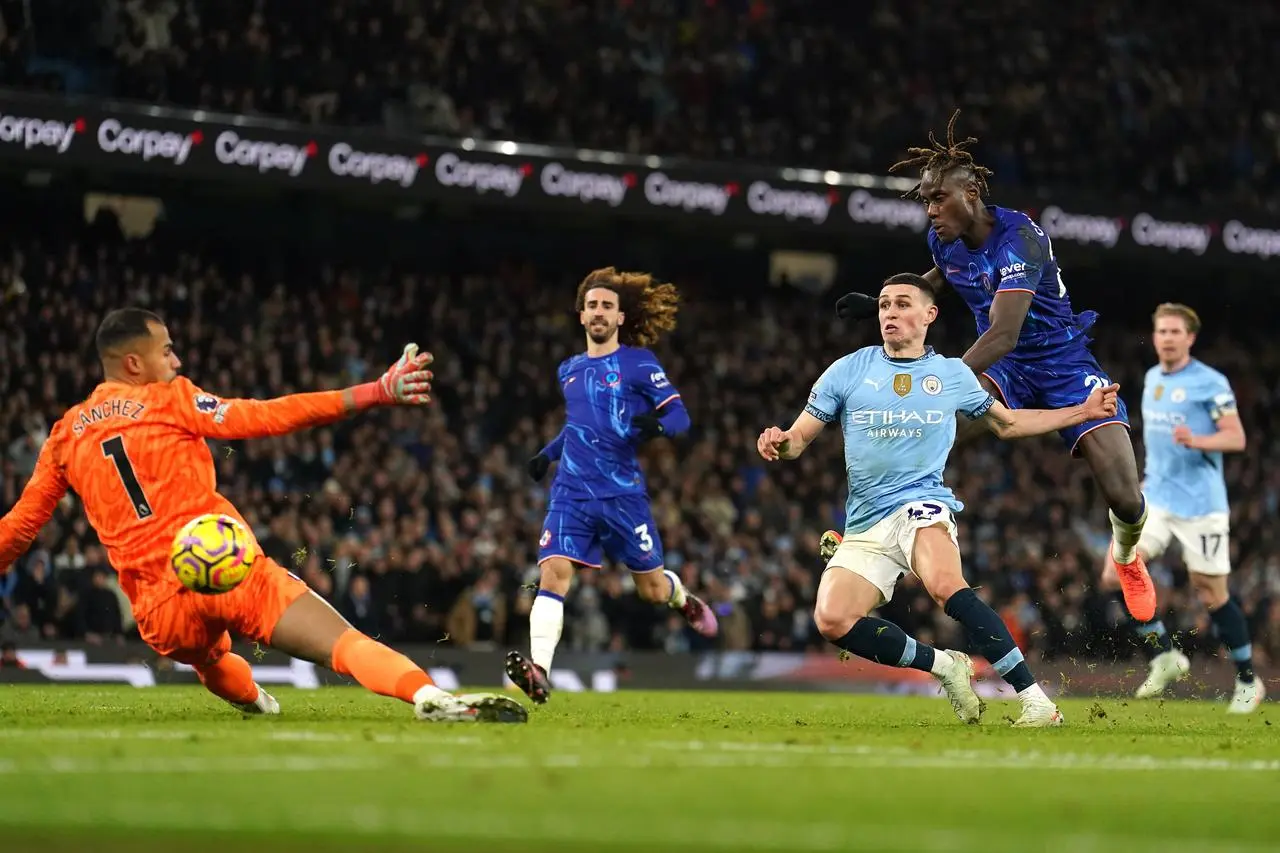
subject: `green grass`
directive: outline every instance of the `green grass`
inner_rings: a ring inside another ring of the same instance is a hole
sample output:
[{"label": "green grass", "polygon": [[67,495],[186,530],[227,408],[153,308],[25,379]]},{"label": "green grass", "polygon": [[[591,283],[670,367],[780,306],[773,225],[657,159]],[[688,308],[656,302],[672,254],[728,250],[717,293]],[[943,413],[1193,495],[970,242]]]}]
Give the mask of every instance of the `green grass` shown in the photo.
[{"label": "green grass", "polygon": [[32,687],[0,686],[0,851],[194,851],[490,851],[882,851],[1161,851],[1275,850],[1280,827],[1280,729],[1274,704],[1247,718],[1228,718],[1221,703],[1140,703],[1122,700],[1066,701],[1067,727],[1045,731],[1012,730],[1002,718],[1015,712],[1014,703],[994,702],[980,728],[960,725],[942,699],[799,694],[677,693],[558,694],[524,726],[417,724],[406,707],[353,689],[279,690],[282,718],[242,718],[196,688]]}]

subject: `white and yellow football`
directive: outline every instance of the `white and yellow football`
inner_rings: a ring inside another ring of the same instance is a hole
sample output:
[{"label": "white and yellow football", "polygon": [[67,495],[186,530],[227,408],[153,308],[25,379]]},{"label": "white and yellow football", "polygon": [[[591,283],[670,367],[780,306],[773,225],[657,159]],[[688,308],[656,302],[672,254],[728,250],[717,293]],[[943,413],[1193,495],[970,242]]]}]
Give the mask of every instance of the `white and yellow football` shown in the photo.
[{"label": "white and yellow football", "polygon": [[219,514],[206,514],[195,518],[184,526],[174,539],[171,560],[177,578],[188,589],[203,594],[221,594],[236,588],[248,575],[257,556],[256,545],[251,535],[239,521],[227,515]]}]

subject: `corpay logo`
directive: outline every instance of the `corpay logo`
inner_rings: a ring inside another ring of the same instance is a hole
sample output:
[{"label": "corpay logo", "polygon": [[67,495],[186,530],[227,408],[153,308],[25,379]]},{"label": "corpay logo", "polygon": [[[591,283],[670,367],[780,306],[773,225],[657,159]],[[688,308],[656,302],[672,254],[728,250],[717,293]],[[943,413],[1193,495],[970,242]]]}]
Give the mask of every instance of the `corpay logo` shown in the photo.
[{"label": "corpay logo", "polygon": [[1056,206],[1050,206],[1045,208],[1039,220],[1040,227],[1052,238],[1066,240],[1083,244],[1098,244],[1110,248],[1116,246],[1125,224],[1123,220],[1099,216],[1071,214]]},{"label": "corpay logo", "polygon": [[543,166],[540,175],[540,186],[548,196],[576,198],[585,203],[601,199],[614,208],[622,203],[629,188],[634,186],[636,181],[635,175],[630,173],[620,176],[598,173],[572,171],[559,162],[551,162]]},{"label": "corpay logo", "polygon": [[656,206],[679,208],[689,212],[704,211],[717,216],[724,214],[731,197],[737,194],[738,188],[737,184],[721,185],[707,183],[678,181],[670,178],[663,172],[653,172],[646,177],[644,183],[644,194],[647,201]]},{"label": "corpay logo", "polygon": [[272,171],[283,171],[296,178],[304,169],[308,159],[316,153],[317,147],[313,141],[304,146],[242,139],[233,130],[220,133],[215,140],[214,150],[216,159],[223,164],[254,168],[261,173]]},{"label": "corpay logo", "polygon": [[831,206],[839,195],[833,190],[825,194],[810,191],[777,189],[763,181],[755,181],[748,187],[746,195],[747,206],[753,212],[760,215],[780,216],[790,221],[798,219],[806,219],[818,224],[824,223],[828,217]]},{"label": "corpay logo", "polygon": [[79,118],[73,123],[35,118],[0,114],[0,142],[11,144],[21,144],[24,149],[29,150],[37,147],[52,148],[59,154],[65,153],[69,148],[76,133],[85,131],[85,119]]},{"label": "corpay logo", "polygon": [[438,182],[445,186],[470,188],[481,194],[492,191],[501,193],[513,198],[520,190],[524,179],[533,172],[528,164],[518,167],[492,163],[474,163],[467,161],[452,153],[446,153],[439,157],[435,165],[435,175]]},{"label": "corpay logo", "polygon": [[1266,259],[1280,255],[1280,231],[1250,228],[1236,220],[1231,220],[1223,227],[1223,242],[1227,251],[1236,254],[1246,254],[1253,255]]},{"label": "corpay logo", "polygon": [[901,199],[879,198],[864,190],[860,189],[851,193],[847,205],[847,211],[852,221],[861,223],[885,225],[890,228],[904,227],[916,232],[922,232],[929,226],[926,208],[919,203]]},{"label": "corpay logo", "polygon": [[1193,254],[1202,255],[1207,249],[1215,229],[1206,225],[1158,220],[1144,212],[1136,215],[1131,227],[1131,233],[1137,245],[1160,247],[1174,252],[1184,249],[1190,250]]},{"label": "corpay logo", "polygon": [[341,142],[331,146],[327,158],[327,164],[331,173],[337,176],[363,179],[374,185],[389,181],[407,188],[413,184],[421,167],[428,162],[427,154],[420,154],[415,157],[364,152],[355,149],[347,143]]},{"label": "corpay logo", "polygon": [[193,146],[201,144],[204,134],[198,130],[185,135],[170,131],[131,128],[112,118],[102,121],[98,128],[97,139],[100,148],[103,152],[139,156],[145,161],[156,159],[171,160],[174,165],[182,165],[188,159]]}]

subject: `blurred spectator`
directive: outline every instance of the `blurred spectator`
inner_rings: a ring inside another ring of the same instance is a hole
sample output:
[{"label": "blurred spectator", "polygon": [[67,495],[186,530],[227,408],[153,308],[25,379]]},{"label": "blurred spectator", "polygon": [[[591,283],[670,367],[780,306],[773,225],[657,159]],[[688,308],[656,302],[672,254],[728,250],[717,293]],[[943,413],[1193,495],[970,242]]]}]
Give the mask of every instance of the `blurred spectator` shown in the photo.
[{"label": "blurred spectator", "polygon": [[[381,411],[299,435],[214,446],[220,490],[243,510],[267,553],[294,570],[361,628],[389,641],[488,646],[524,644],[547,484],[531,484],[520,463],[558,431],[563,413],[553,368],[582,344],[568,296],[593,250],[543,252],[565,267],[504,261],[491,240],[492,258],[483,261],[431,258],[422,272],[371,262],[336,267],[313,252],[292,253],[242,232],[222,248],[164,236],[126,243],[108,229],[68,229],[36,211],[8,224],[0,260],[0,289],[10,293],[0,318],[0,447],[17,448],[0,467],[0,509],[13,505],[25,480],[30,444],[99,380],[90,342],[103,311],[125,303],[145,304],[166,317],[190,376],[221,395],[263,397],[354,382],[394,356],[403,340],[418,339],[436,355],[436,404],[426,411]],[[843,526],[844,467],[840,439],[830,434],[794,464],[764,466],[753,451],[759,428],[793,416],[809,384],[833,358],[874,339],[873,329],[849,330],[810,297],[748,280],[693,280],[679,281],[686,298],[677,332],[659,354],[691,413],[695,427],[687,441],[648,445],[643,454],[669,565],[722,614],[721,648],[794,651],[824,647],[809,618],[820,572],[815,546],[822,528]],[[967,575],[1033,649],[1075,657],[1133,656],[1134,644],[1115,600],[1092,591],[1110,527],[1085,467],[1049,438],[1011,443],[979,441],[954,454],[947,479],[968,506],[958,522]],[[1244,600],[1262,654],[1276,654],[1261,638],[1280,636],[1280,535],[1274,521],[1280,498],[1280,447],[1275,413],[1280,399],[1280,345],[1246,315],[1229,326],[1205,304],[1207,332],[1197,353],[1233,378],[1250,446],[1229,460],[1235,592]],[[1,589],[4,637],[74,637],[114,643],[133,632],[132,619],[76,499],[70,494]],[[565,648],[700,650],[709,647],[666,613],[638,601],[626,571],[581,572],[567,605]],[[1095,349],[1133,402],[1151,355],[1143,339],[1157,292],[1107,318]],[[1168,626],[1193,650],[1210,648],[1206,622],[1188,592],[1179,558],[1153,566]],[[956,628],[908,577],[883,613],[929,643],[963,643]],[[937,327],[930,341],[942,352],[960,352],[972,337],[971,319],[959,313]]]},{"label": "blurred spectator", "polygon": [[29,22],[19,1],[0,5],[8,36],[0,36],[0,71],[9,85],[46,86],[59,75],[28,71],[30,46],[67,61],[61,76],[91,78],[96,91],[146,101],[314,122],[386,126],[398,131],[534,141],[632,152],[882,172],[932,128],[940,132],[955,106],[966,109],[959,132],[982,139],[978,158],[996,171],[994,188],[1075,189],[1083,176],[1098,193],[1266,206],[1277,211],[1280,99],[1275,87],[1252,85],[1271,76],[1271,47],[1280,35],[1280,7],[1273,3],[1236,4],[1228,15],[1211,3],[1186,4],[1175,13],[1154,0],[1105,5],[1003,0],[995,6],[955,0],[785,3],[772,0],[599,0],[595,2],[484,0],[349,0],[198,3],[191,0],[41,0]]}]

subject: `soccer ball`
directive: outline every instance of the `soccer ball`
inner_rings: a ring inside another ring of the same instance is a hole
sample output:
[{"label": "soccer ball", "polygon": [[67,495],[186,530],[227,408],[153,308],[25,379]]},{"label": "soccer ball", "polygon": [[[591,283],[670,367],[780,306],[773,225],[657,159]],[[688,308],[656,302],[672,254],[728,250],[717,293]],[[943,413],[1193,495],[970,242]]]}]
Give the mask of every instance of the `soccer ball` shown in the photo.
[{"label": "soccer ball", "polygon": [[180,530],[174,540],[171,561],[178,580],[190,590],[204,594],[221,594],[234,589],[247,577],[257,556],[255,542],[242,524],[232,517],[221,514],[206,514],[193,519]]}]

